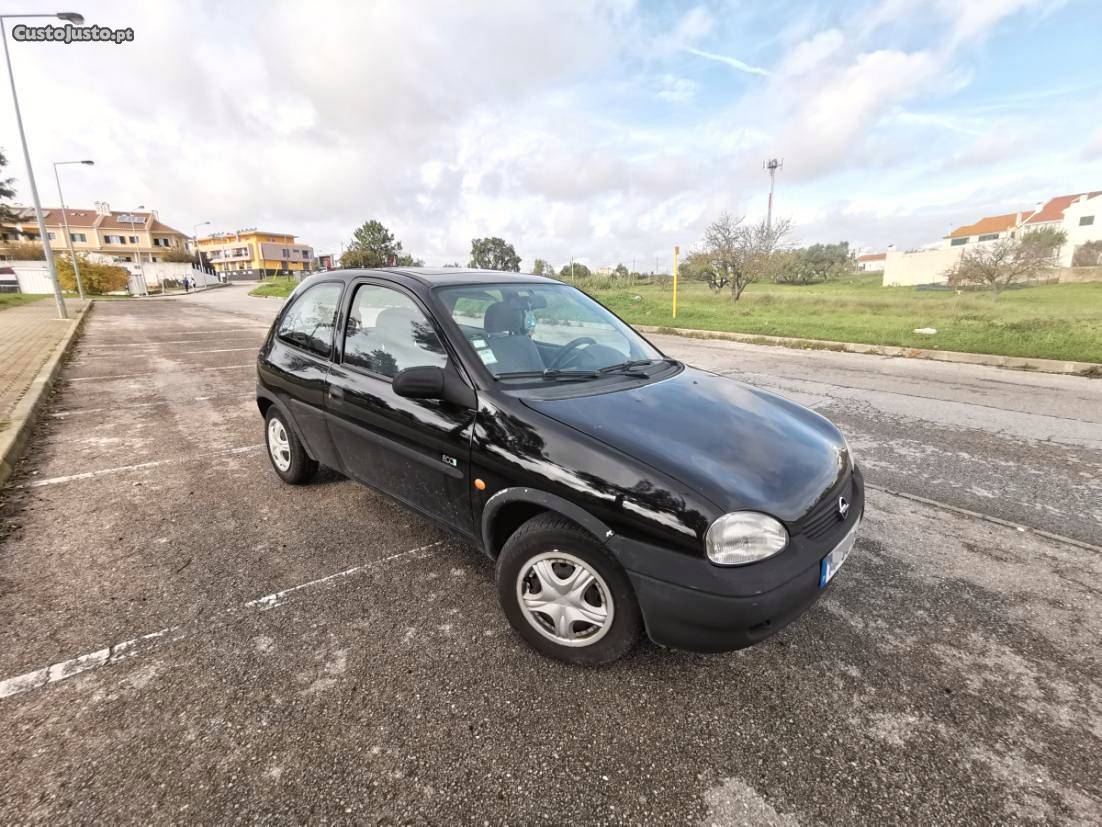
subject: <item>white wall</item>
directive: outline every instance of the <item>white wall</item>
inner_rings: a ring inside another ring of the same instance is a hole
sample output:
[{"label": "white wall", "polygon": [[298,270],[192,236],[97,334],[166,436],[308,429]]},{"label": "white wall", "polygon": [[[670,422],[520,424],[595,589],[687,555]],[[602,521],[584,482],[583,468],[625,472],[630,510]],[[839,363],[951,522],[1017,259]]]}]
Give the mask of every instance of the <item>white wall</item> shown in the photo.
[{"label": "white wall", "polygon": [[19,283],[21,292],[32,294],[52,294],[53,288],[46,261],[5,261],[3,266],[12,268]]},{"label": "white wall", "polygon": [[[1102,195],[1091,199],[1075,202],[1065,210],[1062,228],[1067,234],[1067,242],[1060,251],[1060,265],[1070,268],[1075,250],[1078,246],[1089,241],[1102,240]],[[1080,219],[1087,216],[1093,216],[1093,224],[1085,226],[1080,225]]]},{"label": "white wall", "polygon": [[888,251],[884,264],[883,286],[910,286],[937,283],[947,283],[945,272],[957,263],[965,247],[941,247],[935,249],[911,252],[895,251]]}]

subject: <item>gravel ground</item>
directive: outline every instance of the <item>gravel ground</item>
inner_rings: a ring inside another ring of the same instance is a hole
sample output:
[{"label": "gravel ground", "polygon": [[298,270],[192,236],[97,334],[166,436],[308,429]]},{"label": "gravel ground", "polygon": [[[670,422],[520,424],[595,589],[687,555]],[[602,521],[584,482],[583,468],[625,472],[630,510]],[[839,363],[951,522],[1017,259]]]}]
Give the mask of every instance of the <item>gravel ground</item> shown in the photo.
[{"label": "gravel ground", "polygon": [[610,669],[576,670],[538,657],[509,629],[497,606],[489,561],[415,516],[331,472],[304,489],[280,485],[260,448],[261,423],[251,397],[255,349],[278,302],[248,299],[236,287],[165,301],[102,303],[95,308],[30,456],[0,505],[0,696],[0,726],[9,736],[0,757],[0,822],[272,822],[865,824],[1034,822],[1097,823],[1102,819],[1102,610],[1100,549],[1058,541],[886,492],[894,488],[1093,542],[1099,527],[1099,383],[986,370],[882,360],[662,339],[674,355],[778,388],[838,421],[863,459],[871,485],[865,529],[831,591],[803,618],[760,646],[724,656],[689,655],[646,645]]}]

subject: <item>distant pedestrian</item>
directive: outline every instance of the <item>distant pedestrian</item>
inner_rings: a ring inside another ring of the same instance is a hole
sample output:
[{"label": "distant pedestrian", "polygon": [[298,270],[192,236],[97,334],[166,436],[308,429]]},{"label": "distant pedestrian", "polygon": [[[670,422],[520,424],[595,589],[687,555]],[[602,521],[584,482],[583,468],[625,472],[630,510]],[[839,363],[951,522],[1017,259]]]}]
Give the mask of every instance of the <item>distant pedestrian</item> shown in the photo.
[{"label": "distant pedestrian", "polygon": [[183,285],[186,293],[190,292],[190,281],[189,277],[185,276],[183,280]]}]

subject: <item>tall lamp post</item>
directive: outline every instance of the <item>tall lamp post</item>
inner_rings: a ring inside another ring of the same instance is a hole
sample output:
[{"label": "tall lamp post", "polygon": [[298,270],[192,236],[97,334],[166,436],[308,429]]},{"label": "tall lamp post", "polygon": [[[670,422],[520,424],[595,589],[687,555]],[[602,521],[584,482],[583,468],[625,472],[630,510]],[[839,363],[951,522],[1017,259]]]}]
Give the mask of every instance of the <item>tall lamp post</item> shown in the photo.
[{"label": "tall lamp post", "polygon": [[[149,289],[146,281],[140,247],[140,236],[136,235],[137,243],[136,253],[138,261],[139,269],[145,289]],[[134,210],[130,210],[128,223],[132,226],[132,231],[136,234],[136,224]],[[163,275],[160,280],[161,291],[162,295],[166,293]],[[134,209],[141,210],[145,209],[144,205],[140,205]]]},{"label": "tall lamp post", "polygon": [[203,271],[202,259],[199,247],[197,234],[199,227],[200,227],[212,224],[211,220],[205,220],[194,225],[193,230],[193,238],[195,245],[195,252],[197,263],[197,269]]},{"label": "tall lamp post", "polygon": [[92,166],[95,161],[89,160],[53,162],[53,165],[63,220],[63,226],[70,255],[80,299],[84,301],[85,297],[78,263],[72,241],[72,237],[67,218],[67,209],[62,191],[58,167],[62,165],[78,164]]},{"label": "tall lamp post", "polygon": [[5,20],[20,18],[56,18],[80,26],[84,21],[83,16],[73,11],[49,14],[14,14],[0,15],[0,43],[2,43],[8,73],[18,130],[20,138],[38,227],[60,319],[69,319],[64,299],[57,276],[56,267],[44,220],[22,121],[15,82],[6,39]]}]

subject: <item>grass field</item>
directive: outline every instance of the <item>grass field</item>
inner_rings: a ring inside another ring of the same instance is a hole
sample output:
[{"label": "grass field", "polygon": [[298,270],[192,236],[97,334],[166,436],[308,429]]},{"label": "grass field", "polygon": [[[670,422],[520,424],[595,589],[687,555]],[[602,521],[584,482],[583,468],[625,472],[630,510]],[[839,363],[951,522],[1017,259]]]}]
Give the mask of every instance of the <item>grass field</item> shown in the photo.
[{"label": "grass field", "polygon": [[43,294],[5,293],[0,293],[0,310],[19,305],[39,300],[47,297],[47,295]]},{"label": "grass field", "polygon": [[289,295],[297,285],[298,281],[294,278],[290,277],[273,277],[262,280],[249,294],[253,296],[266,297],[285,297]]},{"label": "grass field", "polygon": [[[917,291],[912,288],[882,288],[878,273],[831,283],[805,286],[752,284],[734,305],[727,292],[715,297],[703,283],[681,284],[677,319],[670,319],[671,289],[670,285],[644,285],[620,287],[578,285],[631,323],[827,340],[1102,363],[1102,283],[1040,285],[1004,292],[996,302],[987,292]],[[937,328],[935,335],[915,334],[914,328]]]},{"label": "grass field", "polygon": [[[637,324],[862,343],[1102,363],[1102,282],[1042,285],[1006,291],[996,301],[986,292],[919,291],[912,288],[883,288],[880,274],[868,274],[823,284],[799,286],[764,283],[750,285],[737,303],[731,303],[729,291],[714,296],[703,283],[689,282],[680,284],[678,319],[670,318],[671,290],[670,284],[617,285],[614,279],[594,278],[578,285],[632,324]],[[287,296],[298,282],[288,277],[265,280],[250,294],[260,296]],[[915,334],[914,328],[937,328],[935,335]]]}]

